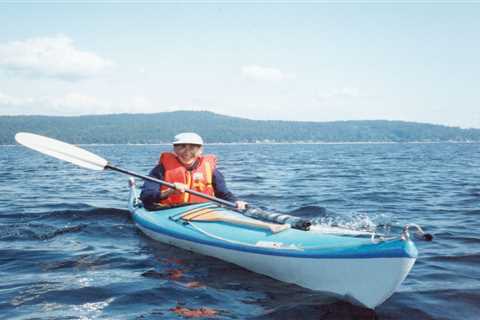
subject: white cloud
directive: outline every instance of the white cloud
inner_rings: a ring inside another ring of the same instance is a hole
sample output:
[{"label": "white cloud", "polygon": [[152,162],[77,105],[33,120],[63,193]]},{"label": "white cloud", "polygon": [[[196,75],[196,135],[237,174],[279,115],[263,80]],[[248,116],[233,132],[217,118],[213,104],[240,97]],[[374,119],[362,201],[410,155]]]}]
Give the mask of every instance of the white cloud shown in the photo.
[{"label": "white cloud", "polygon": [[55,110],[57,114],[71,115],[75,115],[89,113],[94,114],[99,113],[103,113],[107,112],[112,109],[112,104],[107,101],[103,101],[95,97],[85,95],[77,93],[69,93],[65,95],[58,97],[48,97],[42,101],[44,106]]},{"label": "white cloud", "polygon": [[278,69],[274,68],[255,65],[242,66],[242,75],[247,78],[255,80],[274,81],[280,81],[288,79],[294,77],[287,74]]},{"label": "white cloud", "polygon": [[34,101],[31,99],[24,99],[10,96],[1,92],[0,93],[0,107],[2,106],[6,107],[7,106],[18,106],[24,104],[32,103]]},{"label": "white cloud", "polygon": [[73,40],[66,36],[59,36],[51,37],[33,38],[22,41],[17,41],[4,44],[0,44],[0,66],[14,73],[34,77],[40,77],[57,78],[72,81],[97,75],[106,69],[113,66],[113,62],[103,58],[91,52],[81,51],[74,46]]},{"label": "white cloud", "polygon": [[62,96],[54,97],[48,96],[31,98],[33,97],[14,97],[0,92],[0,114],[8,115],[31,114],[58,115],[73,115],[86,114],[107,113],[112,107],[112,103],[103,101],[93,97],[77,93],[69,93]]},{"label": "white cloud", "polygon": [[130,113],[148,113],[161,111],[147,98],[142,96],[134,96],[117,101],[107,100],[84,94],[72,92],[63,95],[57,96],[29,97],[14,97],[0,92],[0,115],[62,115],[66,116],[92,114]]}]

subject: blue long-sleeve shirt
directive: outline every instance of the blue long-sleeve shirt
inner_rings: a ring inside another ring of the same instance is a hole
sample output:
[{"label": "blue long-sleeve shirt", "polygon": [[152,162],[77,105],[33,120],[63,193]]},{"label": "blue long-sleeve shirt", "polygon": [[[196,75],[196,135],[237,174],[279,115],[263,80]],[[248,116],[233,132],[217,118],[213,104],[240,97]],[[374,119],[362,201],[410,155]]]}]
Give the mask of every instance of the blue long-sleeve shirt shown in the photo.
[{"label": "blue long-sleeve shirt", "polygon": [[[225,180],[223,174],[217,169],[215,169],[212,174],[212,184],[214,191],[216,197],[227,201],[234,202],[238,200],[233,193],[227,188]],[[147,205],[160,202],[161,198],[160,188],[159,184],[149,181],[145,181],[141,191],[140,198],[145,205]],[[163,165],[159,164],[150,171],[149,176],[153,177],[160,180],[164,180],[164,169]]]}]

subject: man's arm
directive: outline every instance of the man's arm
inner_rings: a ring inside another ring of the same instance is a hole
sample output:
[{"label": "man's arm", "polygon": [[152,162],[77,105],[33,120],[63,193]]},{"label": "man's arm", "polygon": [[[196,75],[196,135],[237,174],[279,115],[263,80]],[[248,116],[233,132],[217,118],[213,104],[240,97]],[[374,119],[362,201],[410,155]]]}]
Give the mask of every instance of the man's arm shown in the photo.
[{"label": "man's arm", "polygon": [[222,199],[227,201],[234,202],[238,201],[237,197],[227,188],[225,180],[223,174],[217,169],[215,169],[213,173],[212,182],[215,193],[215,197]]},{"label": "man's arm", "polygon": [[[144,182],[140,196],[140,200],[144,203],[151,203],[158,202],[162,199],[160,191],[160,185],[156,183],[149,181],[144,181]],[[162,165],[158,165],[150,171],[149,176],[161,180],[163,180],[164,173],[164,169]]]}]

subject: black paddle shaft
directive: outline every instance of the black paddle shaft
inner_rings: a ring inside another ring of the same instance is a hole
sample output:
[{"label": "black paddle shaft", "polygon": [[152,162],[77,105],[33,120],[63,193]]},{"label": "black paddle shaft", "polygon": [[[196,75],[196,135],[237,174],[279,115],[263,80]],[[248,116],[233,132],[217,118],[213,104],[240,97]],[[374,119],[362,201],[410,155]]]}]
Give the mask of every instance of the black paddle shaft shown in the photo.
[{"label": "black paddle shaft", "polygon": [[[146,180],[162,185],[166,186],[173,189],[176,189],[174,184],[148,176],[143,175],[120,168],[114,166],[109,164],[107,164],[104,169],[108,169],[126,174],[132,176],[145,180]],[[236,204],[222,199],[218,198],[193,190],[189,189],[185,189],[185,192],[207,199],[211,201],[231,207],[236,208]]]}]

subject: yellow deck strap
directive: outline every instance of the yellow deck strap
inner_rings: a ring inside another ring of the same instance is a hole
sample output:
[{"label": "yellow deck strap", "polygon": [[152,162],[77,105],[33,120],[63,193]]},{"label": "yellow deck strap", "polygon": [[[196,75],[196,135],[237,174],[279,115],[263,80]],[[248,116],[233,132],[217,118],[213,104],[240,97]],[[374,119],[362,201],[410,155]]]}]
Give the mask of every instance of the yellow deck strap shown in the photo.
[{"label": "yellow deck strap", "polygon": [[216,210],[217,209],[207,208],[202,208],[200,209],[192,210],[185,213],[180,217],[184,220],[185,220],[189,221],[194,219],[197,217],[202,216],[202,215]]},{"label": "yellow deck strap", "polygon": [[244,219],[228,215],[221,212],[213,209],[208,209],[203,212],[186,217],[182,216],[183,219],[189,221],[212,221],[210,222],[220,221],[240,225],[246,225],[269,230],[273,233],[277,233],[285,230],[290,228],[290,225],[286,224],[276,224],[259,221],[251,219]]}]

